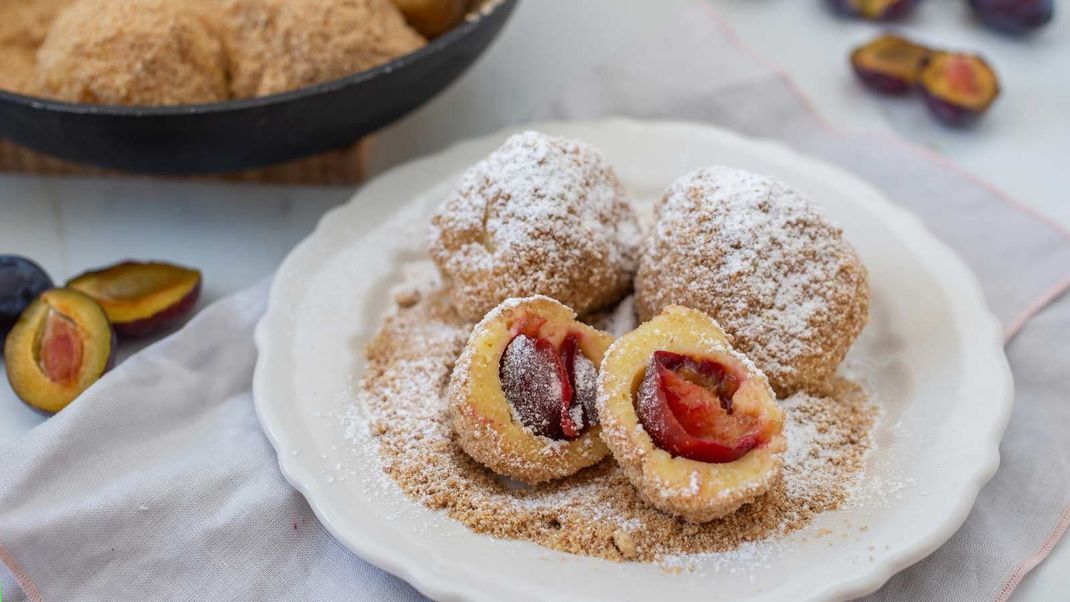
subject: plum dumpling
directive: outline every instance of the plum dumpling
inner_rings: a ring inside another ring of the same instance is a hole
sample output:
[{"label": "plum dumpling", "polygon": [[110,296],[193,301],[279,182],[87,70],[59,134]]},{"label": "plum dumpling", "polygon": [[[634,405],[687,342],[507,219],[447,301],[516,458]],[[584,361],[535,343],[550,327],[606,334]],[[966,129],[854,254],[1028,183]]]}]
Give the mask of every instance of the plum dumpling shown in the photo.
[{"label": "plum dumpling", "polygon": [[599,378],[598,411],[603,429],[602,435],[613,455],[644,499],[655,507],[696,523],[723,517],[767,491],[779,479],[786,442],[782,434],[783,415],[765,375],[745,356],[734,350],[718,323],[702,312],[670,304],[648,322],[617,340],[606,353]]},{"label": "plum dumpling", "polygon": [[476,325],[453,371],[448,394],[454,429],[464,450],[477,461],[501,475],[530,484],[568,476],[603,459],[609,453],[599,434],[598,416],[595,407],[598,364],[614,337],[577,321],[573,310],[550,298],[536,297],[506,300]]}]

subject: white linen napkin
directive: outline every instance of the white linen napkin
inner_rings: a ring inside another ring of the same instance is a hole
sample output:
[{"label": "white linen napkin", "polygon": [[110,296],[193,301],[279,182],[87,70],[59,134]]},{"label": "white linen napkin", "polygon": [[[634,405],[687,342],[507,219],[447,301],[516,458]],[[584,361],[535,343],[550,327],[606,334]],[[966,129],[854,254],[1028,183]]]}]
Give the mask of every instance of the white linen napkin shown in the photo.
[{"label": "white linen napkin", "polygon": [[[326,534],[301,496],[281,478],[274,453],[256,423],[250,391],[255,354],[252,331],[264,308],[268,287],[266,283],[206,308],[180,332],[130,358],[55,417],[0,450],[0,576],[5,600],[203,599],[419,600],[418,591],[355,557]],[[966,259],[980,278],[990,304],[1007,329],[1009,355],[1016,378],[1016,408],[1002,447],[1002,465],[960,531],[936,553],[893,578],[873,599],[1003,600],[1059,537],[1070,520],[1070,417],[1065,373],[1070,357],[1064,334],[1070,330],[1070,234],[1028,212],[985,183],[971,178],[947,161],[891,138],[849,135],[835,131],[810,112],[788,79],[744,48],[702,2],[684,10],[667,28],[640,39],[561,96],[545,114],[573,119],[610,114],[710,121],[750,134],[777,139],[858,173],[915,212]]]}]

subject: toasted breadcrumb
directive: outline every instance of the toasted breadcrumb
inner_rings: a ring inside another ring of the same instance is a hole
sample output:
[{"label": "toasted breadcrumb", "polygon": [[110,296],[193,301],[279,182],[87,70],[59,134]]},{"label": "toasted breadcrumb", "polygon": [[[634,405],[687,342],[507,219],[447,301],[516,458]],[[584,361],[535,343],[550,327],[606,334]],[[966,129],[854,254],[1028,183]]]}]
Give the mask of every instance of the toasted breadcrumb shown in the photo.
[{"label": "toasted breadcrumb", "polygon": [[441,509],[479,534],[531,541],[561,551],[615,560],[658,561],[676,566],[693,553],[747,551],[751,542],[770,541],[808,525],[818,514],[836,509],[849,499],[854,484],[861,474],[876,413],[861,387],[838,380],[828,400],[801,393],[784,401],[788,447],[783,479],[766,495],[724,519],[704,524],[692,524],[654,509],[643,501],[618,465],[610,459],[567,478],[529,487],[500,478],[468,456],[461,448],[452,427],[446,396],[450,375],[472,326],[458,314],[444,290],[437,288],[422,294],[419,302],[388,317],[366,350],[367,368],[359,390],[360,411],[351,413],[351,433],[371,433],[377,442],[385,473],[412,499],[433,509]]}]

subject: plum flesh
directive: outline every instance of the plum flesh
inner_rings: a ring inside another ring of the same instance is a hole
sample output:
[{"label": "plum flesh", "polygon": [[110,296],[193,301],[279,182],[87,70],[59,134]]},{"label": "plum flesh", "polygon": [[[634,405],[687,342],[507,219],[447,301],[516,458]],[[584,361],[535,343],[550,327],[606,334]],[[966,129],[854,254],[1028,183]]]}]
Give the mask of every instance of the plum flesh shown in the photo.
[{"label": "plum flesh", "polygon": [[156,334],[174,327],[186,319],[198,300],[202,285],[202,279],[199,271],[161,262],[124,262],[103,269],[87,272],[74,278],[67,283],[67,287],[82,292],[96,300],[104,309],[118,334],[124,337],[138,337]]},{"label": "plum flesh", "polygon": [[[598,422],[594,409],[597,369],[581,350],[578,337],[572,333],[566,336],[558,350],[549,340],[521,332],[513,337],[500,359],[499,375],[504,395],[522,424],[536,434],[558,440],[573,440]],[[536,328],[523,328],[528,332],[538,332]]]},{"label": "plum flesh", "polygon": [[51,289],[41,294],[23,313],[5,340],[4,355],[7,375],[16,395],[31,407],[45,413],[54,413],[63,409],[110,368],[114,357],[115,342],[114,334],[103,309],[89,297],[76,291],[65,289]]},{"label": "plum flesh", "polygon": [[635,400],[636,410],[640,422],[657,447],[673,455],[707,463],[725,463],[735,461],[760,444],[760,426],[750,416],[734,413],[733,397],[743,380],[734,370],[714,360],[686,356],[666,351],[656,351],[652,356]]},{"label": "plum flesh", "polygon": [[919,88],[930,112],[945,124],[958,127],[969,125],[988,110],[1000,92],[997,74],[984,59],[976,55],[948,52],[932,52],[928,57],[919,77]]},{"label": "plum flesh", "polygon": [[969,4],[980,21],[990,28],[1007,33],[1016,34],[1023,34],[1044,26],[1052,20],[1054,13],[1054,0],[969,0]]},{"label": "plum flesh", "polygon": [[51,279],[43,269],[32,261],[24,257],[12,255],[2,255],[0,259],[0,339],[3,339],[26,308],[43,292],[53,286]]},{"label": "plum flesh", "polygon": [[857,48],[851,53],[850,62],[855,73],[868,88],[887,94],[907,94],[915,89],[918,79],[929,52],[927,48],[900,37],[888,34],[879,37]]},{"label": "plum flesh", "polygon": [[548,340],[519,334],[507,346],[500,360],[500,377],[503,392],[521,423],[537,435],[558,439],[566,438],[561,425],[562,407],[571,400],[572,390],[564,367],[556,349]]}]

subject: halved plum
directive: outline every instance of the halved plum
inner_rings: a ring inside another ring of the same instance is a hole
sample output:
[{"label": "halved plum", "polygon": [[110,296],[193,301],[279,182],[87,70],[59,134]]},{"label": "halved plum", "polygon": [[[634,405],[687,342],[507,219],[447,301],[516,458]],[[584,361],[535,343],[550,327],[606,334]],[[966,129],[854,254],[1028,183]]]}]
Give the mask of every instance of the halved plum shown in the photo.
[{"label": "halved plum", "polygon": [[973,122],[989,108],[999,94],[998,76],[983,58],[971,54],[948,52],[932,52],[927,58],[919,77],[919,86],[928,108],[938,119],[952,126],[964,126]]},{"label": "halved plum", "polygon": [[827,0],[827,4],[837,13],[849,16],[871,20],[884,21],[901,18],[913,10],[919,0]]},{"label": "halved plum", "polygon": [[199,297],[202,285],[201,273],[196,270],[161,262],[124,262],[103,269],[87,272],[70,280],[66,287],[82,292],[96,300],[103,308],[118,334],[125,337],[139,337],[158,333],[169,329],[182,322],[191,312]]},{"label": "halved plum", "polygon": [[115,336],[104,310],[91,298],[79,292],[67,289],[51,289],[43,293],[24,311],[5,341],[4,354],[7,374],[15,394],[30,406],[43,412],[54,413],[63,409],[110,368],[114,356]]},{"label": "halved plum", "polygon": [[904,94],[914,90],[929,52],[928,48],[891,34],[885,34],[855,49],[850,56],[850,62],[855,73],[868,88],[887,94]]},{"label": "halved plum", "polygon": [[579,349],[579,342],[576,334],[568,334],[562,342],[560,351],[548,340],[537,336],[540,323],[521,319],[513,328],[518,331],[501,356],[499,375],[504,395],[515,411],[521,423],[536,434],[558,440],[573,440],[596,422],[591,411],[596,397],[596,382],[597,370]]},{"label": "halved plum", "polygon": [[24,257],[13,255],[2,255],[0,259],[0,340],[6,335],[26,308],[44,291],[53,287],[53,283],[47,273],[34,262]]},{"label": "halved plum", "polygon": [[659,349],[653,354],[636,397],[636,412],[640,422],[658,447],[674,455],[708,463],[725,463],[737,460],[761,443],[764,429],[761,407],[747,405],[739,407],[733,405],[733,399],[745,375],[734,367],[711,358],[692,357]]},{"label": "halved plum", "polygon": [[576,438],[586,429],[598,423],[597,408],[596,410],[598,368],[585,356],[580,348],[579,337],[570,333],[561,343],[560,353],[565,372],[569,377],[573,394],[567,405],[563,405],[562,420],[562,428],[567,438]]}]

